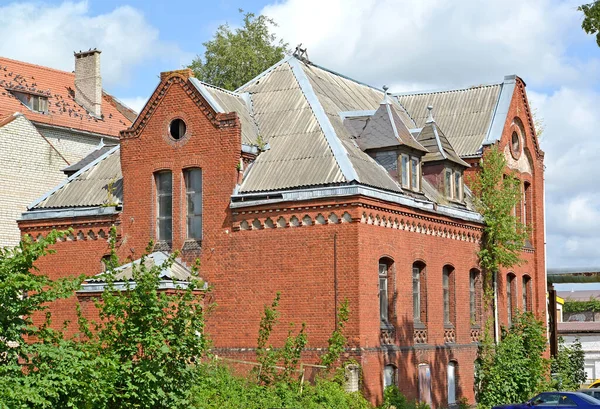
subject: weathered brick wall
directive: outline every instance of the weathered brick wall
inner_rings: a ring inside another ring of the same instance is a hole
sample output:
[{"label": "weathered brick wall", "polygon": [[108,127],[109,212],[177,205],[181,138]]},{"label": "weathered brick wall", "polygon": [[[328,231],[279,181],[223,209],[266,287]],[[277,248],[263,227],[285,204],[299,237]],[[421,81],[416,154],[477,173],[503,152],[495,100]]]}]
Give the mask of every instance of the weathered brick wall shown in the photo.
[{"label": "weathered brick wall", "polygon": [[78,132],[62,128],[52,128],[41,125],[35,126],[41,134],[45,136],[48,140],[61,154],[70,164],[74,164],[86,156],[100,144],[101,138],[106,143],[110,143],[114,144],[119,141],[115,138],[107,137],[103,138],[98,136]]},{"label": "weathered brick wall", "polygon": [[[52,147],[40,135],[37,128],[23,116],[19,115],[13,120],[0,128],[0,150],[2,157],[0,164],[0,246],[13,246],[18,243],[20,235],[16,221],[26,209],[29,204],[61,182],[66,176],[60,170],[68,165]],[[98,144],[99,140],[88,137],[79,137],[72,135],[51,135],[51,143],[72,163],[79,160],[89,153]]]}]

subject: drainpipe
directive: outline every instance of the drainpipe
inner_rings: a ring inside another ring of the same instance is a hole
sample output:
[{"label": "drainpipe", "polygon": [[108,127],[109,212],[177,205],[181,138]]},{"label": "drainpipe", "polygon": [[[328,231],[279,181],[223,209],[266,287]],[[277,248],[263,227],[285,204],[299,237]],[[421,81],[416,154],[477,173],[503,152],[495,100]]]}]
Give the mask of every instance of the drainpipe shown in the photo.
[{"label": "drainpipe", "polygon": [[497,277],[497,273],[494,273],[493,277],[494,297],[494,329],[495,343],[498,344],[499,342],[499,331],[498,308],[498,292]]},{"label": "drainpipe", "polygon": [[338,289],[337,280],[337,233],[334,233],[333,244],[334,246],[333,251],[333,255],[334,261],[333,259],[334,275],[334,314],[335,326],[334,331],[338,326],[338,317],[337,313],[338,299],[338,294],[337,287]]}]

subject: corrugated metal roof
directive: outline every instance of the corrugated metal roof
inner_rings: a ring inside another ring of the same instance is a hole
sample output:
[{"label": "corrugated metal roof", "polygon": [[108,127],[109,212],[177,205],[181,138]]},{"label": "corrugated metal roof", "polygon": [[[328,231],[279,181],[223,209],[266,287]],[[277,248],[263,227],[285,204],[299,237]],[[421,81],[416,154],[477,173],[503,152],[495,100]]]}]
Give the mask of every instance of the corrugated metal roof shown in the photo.
[{"label": "corrugated metal roof", "polygon": [[427,106],[433,105],[436,121],[442,129],[459,156],[472,156],[478,154],[483,142],[486,137],[499,99],[502,83],[489,85],[477,86],[470,88],[446,91],[424,93],[402,94],[397,96],[399,102],[403,105],[419,127],[424,126],[428,113]]},{"label": "corrugated metal roof", "polygon": [[78,162],[67,167],[61,170],[66,174],[70,176],[71,175],[82,169],[89,164],[112,149],[116,145],[104,145],[99,147]]},{"label": "corrugated metal roof", "polygon": [[[122,204],[122,180],[119,147],[113,147],[112,149],[70,177],[56,189],[52,191],[30,208],[37,209],[83,207]],[[108,191],[112,187],[112,194]]]},{"label": "corrugated metal roof", "polygon": [[[160,278],[164,280],[189,281],[195,278],[190,270],[178,260],[174,260],[171,266],[165,266],[162,268]],[[114,282],[133,281],[133,265],[139,266],[141,262],[141,258],[119,267],[114,271]],[[148,270],[156,266],[162,266],[168,260],[169,256],[167,253],[159,251],[150,254],[145,257],[144,265]],[[92,278],[88,279],[87,282],[105,282],[104,273],[100,273]]]},{"label": "corrugated metal roof", "polygon": [[258,127],[246,102],[240,94],[228,91],[205,83],[191,77],[192,84],[198,88],[203,93],[206,91],[221,110],[226,113],[233,112],[237,112],[242,129],[242,143],[250,145],[256,145],[259,132]]}]

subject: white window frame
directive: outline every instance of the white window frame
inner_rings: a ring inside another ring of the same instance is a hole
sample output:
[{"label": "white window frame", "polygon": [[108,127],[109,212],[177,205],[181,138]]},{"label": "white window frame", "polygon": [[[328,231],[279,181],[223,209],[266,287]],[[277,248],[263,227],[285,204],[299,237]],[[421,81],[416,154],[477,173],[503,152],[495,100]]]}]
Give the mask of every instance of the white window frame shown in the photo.
[{"label": "white window frame", "polygon": [[[156,195],[156,235],[157,241],[170,243],[173,239],[173,174],[169,169],[164,171],[159,171],[154,174]],[[171,178],[171,190],[169,195],[160,191],[159,186],[159,177],[162,175],[166,175],[168,174]],[[161,216],[160,197],[171,197],[171,211],[170,216]],[[160,220],[166,220],[170,218],[171,224],[171,235],[170,239],[168,239],[161,237]]]},{"label": "white window frame", "polygon": [[[201,240],[203,236],[203,220],[204,222],[203,213],[203,173],[201,168],[189,168],[184,170],[184,181],[186,200],[186,240]],[[191,172],[200,172],[200,191],[198,192],[192,190],[188,190],[188,179]],[[190,218],[200,217],[200,232],[199,237],[192,237],[190,233]],[[200,209],[192,214],[190,214],[189,202],[192,195],[200,195]]]}]

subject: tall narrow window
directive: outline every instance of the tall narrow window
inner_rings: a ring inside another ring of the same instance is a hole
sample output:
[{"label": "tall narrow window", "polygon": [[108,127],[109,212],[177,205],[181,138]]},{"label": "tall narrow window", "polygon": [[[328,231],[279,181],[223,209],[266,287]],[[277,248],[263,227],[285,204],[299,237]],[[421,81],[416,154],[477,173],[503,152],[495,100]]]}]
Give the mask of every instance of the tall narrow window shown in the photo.
[{"label": "tall narrow window", "polygon": [[404,154],[401,155],[402,165],[401,169],[402,177],[402,187],[407,188],[411,187],[410,186],[410,181],[409,176],[410,174],[409,159],[408,155]]},{"label": "tall narrow window", "polygon": [[421,287],[420,282],[421,270],[418,265],[413,265],[412,285],[413,291],[413,319],[415,323],[421,322]]},{"label": "tall narrow window", "polygon": [[200,240],[202,237],[202,169],[187,169],[184,173],[186,187],[187,207],[187,238],[193,240]]},{"label": "tall narrow window", "polygon": [[454,199],[461,201],[461,195],[462,181],[461,174],[459,171],[455,171],[454,174]]},{"label": "tall narrow window", "polygon": [[420,177],[419,164],[419,159],[414,157],[411,157],[411,188],[414,190],[419,190],[419,181]]},{"label": "tall narrow window", "polygon": [[528,276],[523,276],[522,281],[522,307],[524,311],[532,311],[531,287],[531,278]]},{"label": "tall narrow window", "polygon": [[158,241],[168,242],[172,242],[172,173],[169,171],[155,173],[157,200],[157,218],[156,222],[157,236]]},{"label": "tall narrow window", "polygon": [[451,198],[452,196],[452,172],[450,169],[446,169],[445,172],[444,186],[445,192],[446,197]]},{"label": "tall narrow window", "polygon": [[456,404],[456,363],[451,361],[448,365],[447,374],[448,396],[448,405],[452,405]]},{"label": "tall narrow window", "polygon": [[380,320],[382,324],[388,324],[389,320],[388,311],[389,311],[388,296],[388,264],[379,262],[379,288],[380,310]]},{"label": "tall narrow window", "polygon": [[477,271],[473,270],[470,273],[470,280],[469,284],[470,288],[470,320],[472,325],[478,323],[477,310],[477,294],[476,287]]},{"label": "tall narrow window", "polygon": [[512,274],[508,274],[506,284],[506,292],[507,314],[507,321],[509,326],[512,326],[512,320],[514,311],[513,308],[514,284],[514,280],[515,276]]},{"label": "tall narrow window", "polygon": [[453,324],[453,297],[453,269],[449,266],[445,266],[443,270],[443,302],[444,324],[449,325]]}]

